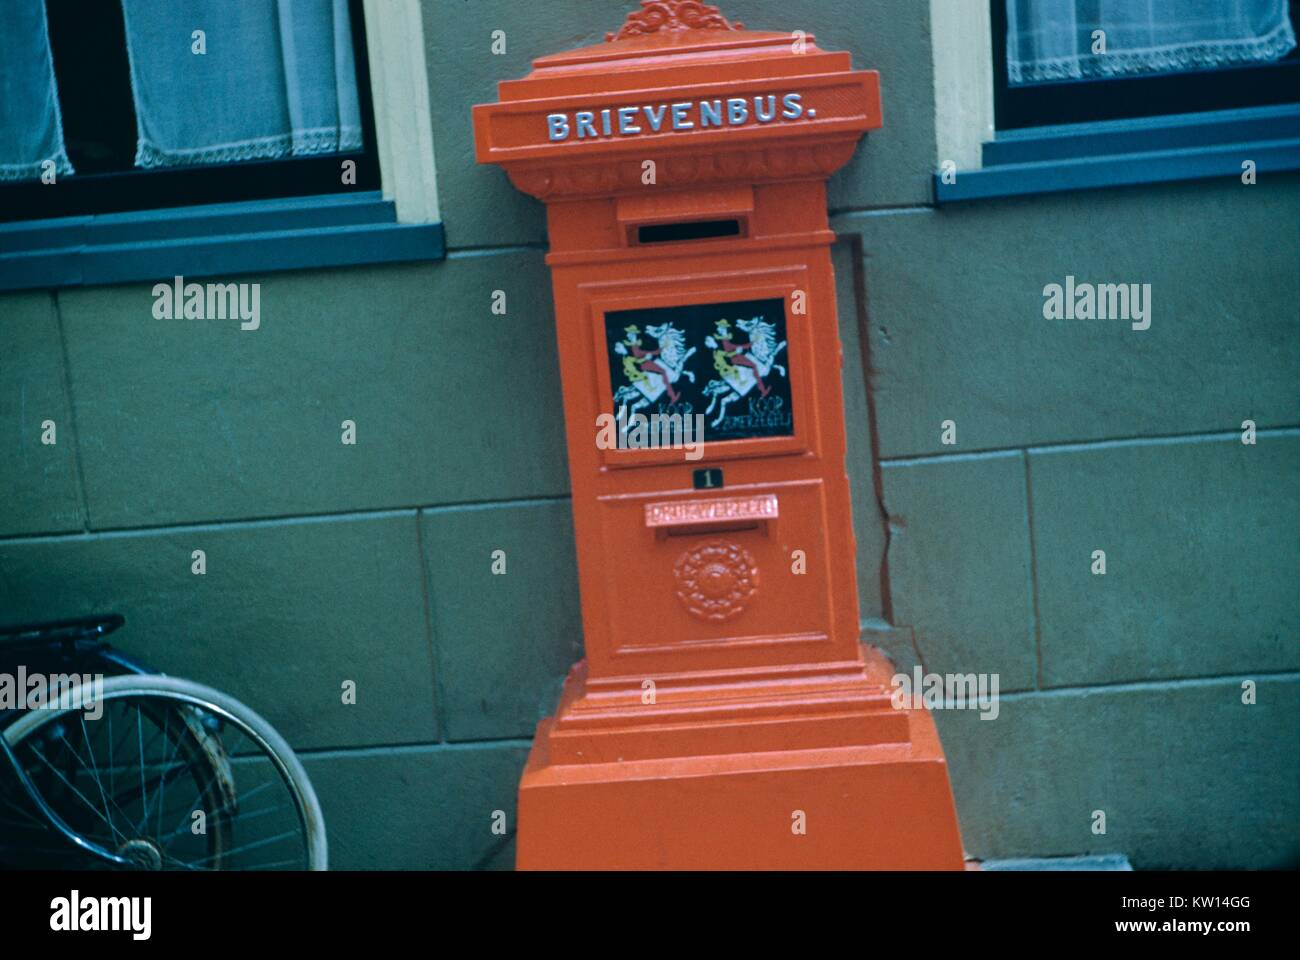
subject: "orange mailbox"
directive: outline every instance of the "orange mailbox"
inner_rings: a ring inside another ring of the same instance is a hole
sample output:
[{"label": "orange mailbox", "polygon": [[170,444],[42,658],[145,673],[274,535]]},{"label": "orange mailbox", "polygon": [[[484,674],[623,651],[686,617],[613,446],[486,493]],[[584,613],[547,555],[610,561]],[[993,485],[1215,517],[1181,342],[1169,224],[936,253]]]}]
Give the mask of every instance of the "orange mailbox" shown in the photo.
[{"label": "orange mailbox", "polygon": [[542,721],[520,786],[517,861],[520,868],[962,868],[962,850],[942,751],[929,715],[891,706],[888,663],[860,644],[836,309],[824,181],[850,158],[862,133],[881,125],[877,73],[851,70],[849,54],[819,51],[810,35],[746,31],[697,0],[646,0],[604,44],[539,59],[529,77],[499,84],[500,102],[475,107],[477,158],[504,167],[516,187],[546,202],[587,657],[570,672],[555,717]]}]

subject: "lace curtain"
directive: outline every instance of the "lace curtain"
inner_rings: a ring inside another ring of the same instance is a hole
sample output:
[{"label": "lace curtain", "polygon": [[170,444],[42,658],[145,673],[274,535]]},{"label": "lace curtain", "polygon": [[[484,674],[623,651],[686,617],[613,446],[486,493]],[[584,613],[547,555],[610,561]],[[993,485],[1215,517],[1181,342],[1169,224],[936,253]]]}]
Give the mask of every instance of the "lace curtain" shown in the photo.
[{"label": "lace curtain", "polygon": [[35,180],[41,178],[50,160],[57,175],[72,174],[73,170],[65,151],[60,111],[48,33],[44,0],[6,0],[0,36],[0,181]]},{"label": "lace curtain", "polygon": [[177,166],[328,153],[361,149],[361,125],[347,0],[122,0],[138,129],[137,167]]},{"label": "lace curtain", "polygon": [[[1007,58],[1009,82],[1014,85],[1048,81],[1126,76],[1212,68],[1278,59],[1293,50],[1296,42],[1286,0],[1008,0]],[[1097,29],[1104,33],[1105,52],[1093,53]]]}]

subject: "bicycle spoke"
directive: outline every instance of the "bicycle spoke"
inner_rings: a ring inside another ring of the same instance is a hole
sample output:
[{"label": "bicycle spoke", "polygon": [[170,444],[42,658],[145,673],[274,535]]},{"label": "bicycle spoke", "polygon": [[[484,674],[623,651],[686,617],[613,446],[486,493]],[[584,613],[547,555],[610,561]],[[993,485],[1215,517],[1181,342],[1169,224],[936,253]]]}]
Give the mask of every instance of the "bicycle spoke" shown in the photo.
[{"label": "bicycle spoke", "polygon": [[[12,828],[30,828],[34,825],[44,829],[48,828],[46,821],[32,813],[26,806],[16,802],[7,802],[0,807],[0,822]],[[13,819],[13,815],[17,815],[20,819]]]},{"label": "bicycle spoke", "polygon": [[[60,729],[59,737],[68,748],[68,751],[74,760],[85,770],[89,771],[90,769],[80,755],[67,738],[66,733]],[[118,837],[125,839],[125,835],[121,833],[111,819],[111,815],[107,808],[108,799],[104,796],[105,802],[104,819],[109,825],[113,833]],[[123,820],[128,824],[132,822],[129,816],[119,807],[114,803],[118,813],[122,816]],[[92,776],[99,787],[103,796],[102,784],[96,775],[92,772]],[[71,788],[75,790],[70,781],[59,774],[61,779]]]},{"label": "bicycle spoke", "polygon": [[296,859],[276,861],[268,864],[260,864],[241,868],[250,871],[256,871],[276,869],[283,866],[290,866],[300,863],[299,859],[295,858]]},{"label": "bicycle spoke", "polygon": [[174,857],[163,856],[164,863],[168,863],[180,868],[197,872],[210,872],[203,868],[189,864]]},{"label": "bicycle spoke", "polygon": [[114,753],[114,739],[112,731],[112,709],[106,709],[105,713],[108,719],[108,732],[109,764],[108,768],[110,781],[109,786],[109,793],[116,795],[115,784]]},{"label": "bicycle spoke", "polygon": [[[252,797],[264,790],[275,786],[274,782],[269,781],[260,785],[242,796],[235,797],[235,803],[242,804]],[[177,826],[168,836],[174,836],[181,833],[187,826],[186,822],[192,815],[194,809],[187,809]],[[210,817],[235,810],[233,805],[224,802],[221,806],[206,812]],[[200,799],[204,791],[202,787],[195,799],[196,801]]]},{"label": "bicycle spoke", "polygon": [[142,712],[137,708],[136,714],[137,718],[137,731],[140,756],[141,804],[147,807],[147,790],[145,785],[144,768],[144,755],[142,724]]},{"label": "bicycle spoke", "polygon": [[[289,802],[250,812],[244,812],[242,809],[234,823],[238,825],[244,825],[248,821],[268,814],[285,810],[297,809],[295,803]],[[175,830],[163,837],[156,838],[164,841],[168,840],[184,833],[187,828],[183,818],[181,825]]]},{"label": "bicycle spoke", "polygon": [[[300,831],[296,829],[268,838],[238,847],[229,851],[225,851],[219,856],[233,856],[234,854],[260,848],[290,837],[300,835]],[[202,863],[219,855],[213,855],[194,862],[197,863]]]},{"label": "bicycle spoke", "polygon": [[[109,798],[113,802],[124,808],[124,804],[139,799],[139,793],[133,786],[120,793],[115,793]],[[167,768],[164,772],[165,777],[169,779],[176,779],[174,775],[175,774],[186,769],[186,763],[177,763]]]},{"label": "bicycle spoke", "polygon": [[66,785],[86,806],[96,816],[105,821],[112,832],[117,833],[116,829],[113,824],[102,815],[92,802],[88,799],[46,758],[42,752],[33,745],[32,752],[54,772]]},{"label": "bicycle spoke", "polygon": [[[166,779],[166,769],[165,769],[159,785],[158,822],[158,830],[161,831]],[[170,711],[164,714],[164,740],[167,740],[167,732],[166,728],[169,724]],[[176,754],[176,750],[179,746],[179,740],[173,743],[172,759]]]},{"label": "bicycle spoke", "polygon": [[[126,731],[117,741],[115,754],[121,752],[121,748],[125,746],[132,737],[130,728],[128,723]],[[153,745],[162,734],[161,730],[156,724],[152,724],[153,728],[153,732],[150,738],[142,747],[142,749],[151,748]],[[121,704],[124,713],[128,708],[126,704]]]},{"label": "bicycle spoke", "polygon": [[86,725],[85,715],[83,711],[79,715],[81,730],[91,764],[91,772],[92,778],[99,790],[104,807],[105,817],[112,827],[111,813],[108,808],[108,798],[101,780],[99,776],[93,748]]},{"label": "bicycle spoke", "polygon": [[[163,796],[169,772],[174,768],[170,763],[174,759],[180,743],[176,740],[171,740],[171,754],[166,753],[166,746],[164,746],[164,755],[161,765],[162,770],[157,787],[159,829],[161,832],[161,824],[163,801]],[[142,811],[142,818],[138,830],[143,836],[146,832],[146,827],[151,815],[151,810],[148,805],[144,805]],[[171,712],[168,708],[164,714],[164,745],[169,741],[167,734]]]},{"label": "bicycle spoke", "polygon": [[[117,741],[117,747],[115,752],[120,752],[121,748],[125,747],[127,743],[131,738],[130,736],[131,732],[128,724],[125,733]],[[122,705],[124,712],[125,710],[125,705]]]}]

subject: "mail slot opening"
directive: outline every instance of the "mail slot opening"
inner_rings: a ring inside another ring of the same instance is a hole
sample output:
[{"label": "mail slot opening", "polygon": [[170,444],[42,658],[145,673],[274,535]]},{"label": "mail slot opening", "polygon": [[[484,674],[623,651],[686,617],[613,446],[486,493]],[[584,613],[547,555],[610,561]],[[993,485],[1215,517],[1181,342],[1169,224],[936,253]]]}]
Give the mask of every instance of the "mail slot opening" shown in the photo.
[{"label": "mail slot opening", "polygon": [[636,228],[637,243],[642,244],[666,243],[742,236],[742,223],[740,219],[701,220],[647,225],[642,225]]},{"label": "mail slot opening", "polygon": [[768,521],[742,520],[722,521],[695,526],[667,527],[656,531],[658,537],[694,537],[704,535],[722,533],[732,533],[759,530],[766,531]]}]

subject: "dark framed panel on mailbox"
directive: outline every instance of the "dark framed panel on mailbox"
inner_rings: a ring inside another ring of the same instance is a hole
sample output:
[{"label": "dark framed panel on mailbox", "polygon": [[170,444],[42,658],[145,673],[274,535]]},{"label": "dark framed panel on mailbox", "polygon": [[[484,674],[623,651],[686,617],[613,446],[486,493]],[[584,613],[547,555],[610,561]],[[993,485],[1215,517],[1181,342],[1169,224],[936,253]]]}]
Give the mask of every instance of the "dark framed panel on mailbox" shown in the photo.
[{"label": "dark framed panel on mailbox", "polygon": [[[699,439],[708,443],[793,435],[795,414],[790,388],[786,303],[781,297],[774,298],[640,308],[605,312],[606,350],[614,404],[620,412],[657,412],[661,414],[703,415]],[[625,430],[619,439],[621,448],[633,449]]]},{"label": "dark framed panel on mailbox", "polygon": [[[629,414],[684,413],[682,402],[691,403],[690,415],[704,413],[711,402],[714,409],[705,416],[704,461],[802,453],[815,449],[816,427],[810,316],[792,311],[792,300],[801,283],[762,283],[762,272],[742,286],[735,275],[709,278],[708,285],[672,283],[672,292],[648,293],[646,280],[629,286],[629,293],[593,299],[591,312],[600,412],[618,415],[620,400]],[[604,463],[610,468],[681,463],[683,450],[636,448],[602,449]],[[724,400],[733,412],[717,427],[711,426],[725,410]],[[675,377],[671,384],[680,401],[673,405],[665,380]],[[664,362],[664,347],[678,356]],[[745,357],[756,349],[759,353],[746,365]],[[680,354],[694,350],[683,366]],[[639,372],[650,384],[634,382]],[[648,332],[651,324],[665,341]],[[781,270],[786,276],[803,270]],[[694,383],[685,373],[688,368],[695,377]],[[767,341],[767,349],[752,345]],[[644,399],[649,403],[632,411]]]}]

